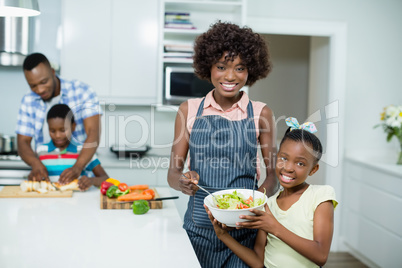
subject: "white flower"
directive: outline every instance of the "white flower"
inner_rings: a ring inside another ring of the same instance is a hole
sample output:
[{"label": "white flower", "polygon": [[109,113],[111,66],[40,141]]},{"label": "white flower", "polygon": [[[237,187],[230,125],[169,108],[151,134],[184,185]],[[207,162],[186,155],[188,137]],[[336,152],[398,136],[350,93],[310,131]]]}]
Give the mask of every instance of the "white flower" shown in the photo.
[{"label": "white flower", "polygon": [[385,112],[385,116],[386,118],[393,117],[398,117],[400,112],[399,107],[398,107],[391,105],[387,107],[386,108]]},{"label": "white flower", "polygon": [[401,127],[402,125],[402,120],[395,120],[390,124],[388,124],[392,127]]}]

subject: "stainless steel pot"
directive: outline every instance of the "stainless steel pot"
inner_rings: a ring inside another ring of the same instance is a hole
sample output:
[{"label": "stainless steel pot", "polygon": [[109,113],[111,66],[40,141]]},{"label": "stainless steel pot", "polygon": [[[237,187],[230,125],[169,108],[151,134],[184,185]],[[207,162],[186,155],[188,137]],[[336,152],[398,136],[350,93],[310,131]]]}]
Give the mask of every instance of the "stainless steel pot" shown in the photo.
[{"label": "stainless steel pot", "polygon": [[0,153],[7,154],[17,153],[17,143],[16,138],[15,136],[5,135],[1,135],[0,133]]}]

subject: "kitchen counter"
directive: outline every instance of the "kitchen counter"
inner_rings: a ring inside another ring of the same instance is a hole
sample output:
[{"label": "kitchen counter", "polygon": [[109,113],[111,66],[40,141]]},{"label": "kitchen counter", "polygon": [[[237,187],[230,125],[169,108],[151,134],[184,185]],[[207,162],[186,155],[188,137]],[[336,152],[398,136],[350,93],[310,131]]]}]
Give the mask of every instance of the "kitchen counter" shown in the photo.
[{"label": "kitchen counter", "polygon": [[396,163],[398,155],[398,152],[386,151],[387,150],[382,151],[376,150],[378,151],[373,152],[373,150],[359,150],[355,151],[347,151],[345,155],[345,159],[351,161],[364,167],[370,168],[374,168],[376,170],[402,179],[402,165],[397,165]]},{"label": "kitchen counter", "polygon": [[[402,246],[402,229],[400,228],[402,221],[402,215],[398,212],[402,206],[402,194],[400,190],[402,187],[402,166],[395,165],[397,158],[397,152],[387,151],[365,151],[347,152],[345,156],[344,167],[344,173],[342,193],[342,213],[341,240],[346,245],[347,249],[360,259],[369,267],[396,267],[396,264],[402,264],[402,256],[400,253]],[[380,248],[372,245],[381,245]]]},{"label": "kitchen counter", "polygon": [[[190,267],[200,267],[198,261],[185,231],[182,227],[182,221],[174,204],[173,200],[164,200],[162,209],[153,209],[143,215],[136,215],[130,210],[100,210],[100,191],[93,187],[87,192],[75,192],[71,198],[0,198],[0,209],[1,213],[0,222],[0,267],[4,268],[11,267],[116,267],[175,267],[179,266]],[[158,186],[157,190],[161,197],[171,195],[170,188]]]}]

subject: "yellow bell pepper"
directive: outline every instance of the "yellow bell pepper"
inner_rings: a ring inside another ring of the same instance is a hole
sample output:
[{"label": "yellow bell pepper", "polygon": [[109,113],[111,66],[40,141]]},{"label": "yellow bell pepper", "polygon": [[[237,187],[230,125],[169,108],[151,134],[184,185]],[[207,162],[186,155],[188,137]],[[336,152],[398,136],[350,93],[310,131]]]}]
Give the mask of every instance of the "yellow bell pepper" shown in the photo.
[{"label": "yellow bell pepper", "polygon": [[120,183],[121,182],[117,180],[112,178],[109,178],[105,181],[108,182],[109,182],[115,185],[116,186],[118,186]]}]

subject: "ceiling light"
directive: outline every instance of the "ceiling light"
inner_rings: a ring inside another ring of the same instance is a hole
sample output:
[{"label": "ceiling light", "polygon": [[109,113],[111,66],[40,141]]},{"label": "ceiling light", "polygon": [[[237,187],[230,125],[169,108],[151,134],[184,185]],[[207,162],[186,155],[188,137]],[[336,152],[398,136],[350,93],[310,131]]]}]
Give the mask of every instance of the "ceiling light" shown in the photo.
[{"label": "ceiling light", "polygon": [[37,0],[0,0],[0,17],[17,17],[36,16],[40,14],[38,2]]}]

